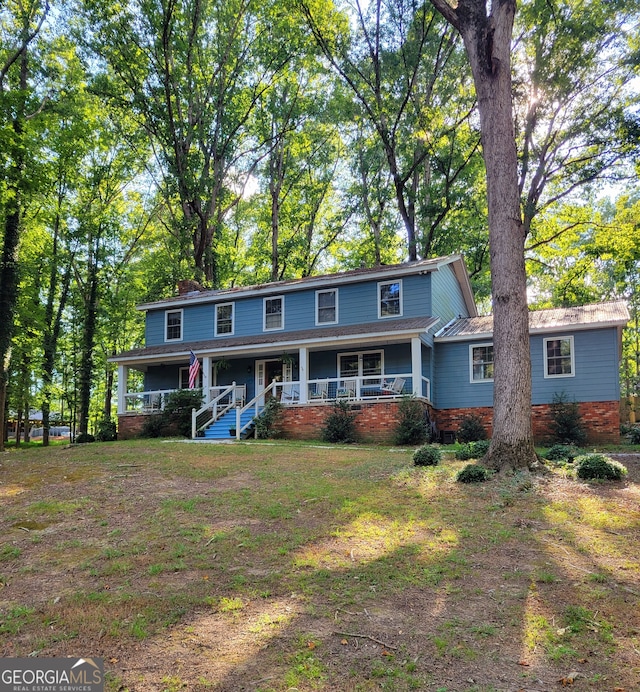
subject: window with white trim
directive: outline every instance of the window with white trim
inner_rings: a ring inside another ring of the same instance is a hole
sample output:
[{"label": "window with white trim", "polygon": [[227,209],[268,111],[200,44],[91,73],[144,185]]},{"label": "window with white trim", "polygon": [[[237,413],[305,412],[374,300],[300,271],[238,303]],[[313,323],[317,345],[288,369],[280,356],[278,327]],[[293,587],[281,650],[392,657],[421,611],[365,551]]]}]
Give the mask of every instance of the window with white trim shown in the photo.
[{"label": "window with white trim", "polygon": [[316,325],[327,324],[334,324],[338,322],[338,293],[337,289],[316,291]]},{"label": "window with white trim", "polygon": [[264,331],[284,329],[284,299],[281,295],[280,297],[266,298],[264,300],[264,320],[263,327]]},{"label": "window with white trim", "polygon": [[469,345],[470,359],[470,382],[482,382],[493,381],[494,375],[494,355],[492,343],[483,343],[485,344]]},{"label": "window with white trim", "polygon": [[[189,367],[181,367],[179,370],[179,389],[189,389]],[[195,387],[198,388],[202,388],[203,384],[203,373],[201,367],[198,373],[197,380]]]},{"label": "window with white trim", "polygon": [[234,331],[234,303],[216,304],[215,321],[215,336],[233,335]]},{"label": "window with white trim", "polygon": [[165,341],[173,341],[182,340],[183,310],[171,310],[165,312]]},{"label": "window with white trim", "polygon": [[341,354],[338,356],[339,364],[339,372],[341,378],[357,377],[370,377],[382,375],[383,369],[383,351],[372,351],[370,352],[358,352]]},{"label": "window with white trim", "polygon": [[378,283],[378,302],[379,318],[394,317],[402,316],[402,283],[399,279],[395,281],[384,282]]},{"label": "window with white trim", "polygon": [[544,346],[544,378],[565,377],[570,377],[575,375],[574,349],[573,340],[573,336],[564,336],[566,337],[545,338],[543,342]]}]

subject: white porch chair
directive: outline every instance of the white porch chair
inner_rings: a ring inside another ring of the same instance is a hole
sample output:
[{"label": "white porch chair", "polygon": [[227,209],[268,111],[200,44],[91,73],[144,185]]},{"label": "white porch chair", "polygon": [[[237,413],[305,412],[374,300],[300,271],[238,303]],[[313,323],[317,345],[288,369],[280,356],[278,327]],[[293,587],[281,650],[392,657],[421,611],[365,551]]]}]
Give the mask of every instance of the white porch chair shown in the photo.
[{"label": "white porch chair", "polygon": [[404,386],[406,381],[402,378],[397,377],[390,383],[383,383],[381,390],[386,393],[394,395],[398,395],[402,394]]}]

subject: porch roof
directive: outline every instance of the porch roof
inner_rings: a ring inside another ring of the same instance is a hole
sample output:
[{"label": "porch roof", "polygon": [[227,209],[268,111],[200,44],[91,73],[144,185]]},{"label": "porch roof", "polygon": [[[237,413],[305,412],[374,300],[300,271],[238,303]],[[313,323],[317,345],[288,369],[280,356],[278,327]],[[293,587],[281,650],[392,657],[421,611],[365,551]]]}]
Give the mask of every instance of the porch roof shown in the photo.
[{"label": "porch roof", "polygon": [[[564,308],[555,308],[533,311],[529,312],[529,327],[530,333],[556,332],[560,330],[574,330],[625,326],[630,318],[627,306],[624,300]],[[493,330],[493,315],[480,317],[462,318],[453,321],[441,329],[436,335],[436,341],[448,341],[491,337]]]},{"label": "porch roof", "polygon": [[236,352],[247,353],[254,349],[262,352],[270,346],[280,348],[294,348],[304,346],[312,347],[322,345],[329,346],[329,342],[333,342],[338,346],[346,346],[352,340],[362,341],[369,338],[378,340],[384,338],[396,341],[401,337],[423,336],[441,320],[437,317],[418,317],[387,320],[362,324],[325,327],[294,331],[242,336],[235,336],[192,342],[172,343],[128,350],[108,359],[112,362],[131,364],[138,362],[149,362],[163,358],[188,357],[191,350],[198,356],[206,355],[221,356]]}]

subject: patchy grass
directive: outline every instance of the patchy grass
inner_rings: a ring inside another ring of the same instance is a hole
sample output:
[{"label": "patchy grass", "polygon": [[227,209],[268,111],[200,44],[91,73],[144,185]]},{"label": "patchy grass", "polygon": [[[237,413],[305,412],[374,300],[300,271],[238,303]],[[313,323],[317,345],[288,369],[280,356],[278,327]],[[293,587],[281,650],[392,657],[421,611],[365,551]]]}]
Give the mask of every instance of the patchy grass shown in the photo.
[{"label": "patchy grass", "polygon": [[411,449],[269,442],[216,445],[150,440],[21,450],[3,454],[0,481],[0,656],[103,656],[108,672],[107,691],[210,690],[277,692],[288,690],[459,690],[555,689],[577,672],[576,689],[594,691],[640,688],[640,627],[637,605],[640,594],[640,457],[624,457],[630,475],[619,483],[587,482],[570,479],[561,468],[541,478],[519,474],[469,486],[454,482],[465,461],[456,461],[448,448],[438,467],[414,467]]}]

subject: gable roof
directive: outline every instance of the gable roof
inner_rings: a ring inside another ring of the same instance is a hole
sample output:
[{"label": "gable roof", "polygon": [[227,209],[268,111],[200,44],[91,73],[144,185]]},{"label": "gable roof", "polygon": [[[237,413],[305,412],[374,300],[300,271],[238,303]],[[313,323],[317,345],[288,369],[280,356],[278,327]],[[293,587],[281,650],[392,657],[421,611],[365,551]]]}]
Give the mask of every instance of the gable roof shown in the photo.
[{"label": "gable roof", "polygon": [[450,265],[460,286],[467,310],[472,315],[478,315],[467,269],[461,254],[452,255],[392,265],[382,265],[371,268],[362,268],[337,273],[313,276],[254,285],[212,290],[194,291],[186,294],[137,305],[137,310],[175,308],[188,304],[227,302],[237,298],[274,295],[287,293],[305,288],[339,287],[340,285],[374,279],[387,280],[404,276],[433,272]]},{"label": "gable roof", "polygon": [[[629,311],[624,301],[616,301],[566,308],[555,308],[533,311],[529,312],[529,329],[531,334],[557,331],[565,329],[575,330],[596,328],[615,327],[624,327],[630,319]],[[446,341],[465,340],[471,338],[484,338],[491,337],[493,332],[493,316],[483,316],[457,319],[444,326],[435,336],[437,341]]]}]

